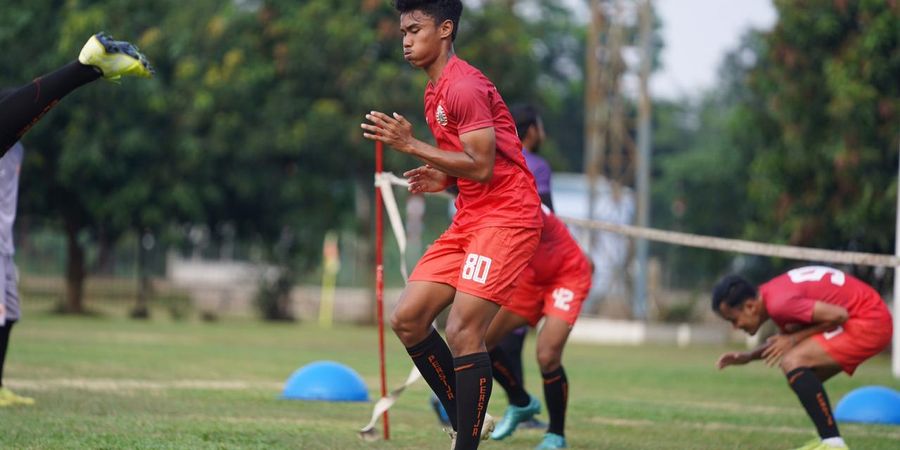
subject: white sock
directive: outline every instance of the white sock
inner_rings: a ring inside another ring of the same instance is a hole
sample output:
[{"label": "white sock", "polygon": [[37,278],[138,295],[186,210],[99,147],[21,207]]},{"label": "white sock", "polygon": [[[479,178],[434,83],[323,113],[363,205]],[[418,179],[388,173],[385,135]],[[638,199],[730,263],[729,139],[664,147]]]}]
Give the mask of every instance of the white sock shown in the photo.
[{"label": "white sock", "polygon": [[846,444],[842,438],[842,437],[838,436],[821,440],[825,444],[832,447],[846,447]]}]

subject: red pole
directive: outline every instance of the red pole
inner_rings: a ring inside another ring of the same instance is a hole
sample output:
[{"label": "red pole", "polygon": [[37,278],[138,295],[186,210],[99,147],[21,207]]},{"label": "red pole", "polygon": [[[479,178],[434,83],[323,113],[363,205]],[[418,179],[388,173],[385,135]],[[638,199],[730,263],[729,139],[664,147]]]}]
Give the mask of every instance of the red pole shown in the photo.
[{"label": "red pole", "polygon": [[[380,188],[376,186],[375,199],[375,241],[376,247],[375,251],[376,273],[375,287],[376,293],[376,310],[379,339],[380,376],[381,386],[381,396],[385,397],[387,393],[385,363],[383,294],[384,287],[383,262],[383,200]],[[375,172],[380,175],[383,171],[383,143],[377,140],[375,155],[376,163]],[[385,440],[389,440],[390,436],[389,429],[389,416],[387,410],[383,414],[383,435]]]}]

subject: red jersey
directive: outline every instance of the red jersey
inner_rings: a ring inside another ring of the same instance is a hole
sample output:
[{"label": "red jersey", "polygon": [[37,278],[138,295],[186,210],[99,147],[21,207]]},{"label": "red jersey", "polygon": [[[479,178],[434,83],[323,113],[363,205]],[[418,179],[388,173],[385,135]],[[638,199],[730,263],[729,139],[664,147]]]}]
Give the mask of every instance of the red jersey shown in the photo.
[{"label": "red jersey", "polygon": [[571,235],[566,225],[547,208],[542,205],[543,226],[539,245],[529,265],[534,271],[534,282],[539,284],[553,280],[564,274],[575,275],[586,275],[590,280],[590,264],[579,245]]},{"label": "red jersey", "polygon": [[439,148],[446,151],[462,152],[463,148],[459,136],[468,132],[490,127],[494,128],[496,139],[495,160],[491,182],[484,183],[462,178],[457,179],[458,195],[456,201],[457,212],[451,226],[472,229],[490,227],[540,228],[542,224],[540,213],[540,201],[533,176],[528,169],[521,151],[521,146],[511,114],[495,86],[479,71],[458,57],[452,56],[446,65],[437,84],[429,82],[425,92],[425,116]]},{"label": "red jersey", "polygon": [[875,290],[860,280],[831,267],[819,266],[808,266],[795,269],[777,277],[762,285],[759,289],[769,316],[783,332],[790,328],[808,325],[812,322],[812,315],[815,302],[819,301],[840,306],[848,311],[849,319],[878,319],[889,313],[884,302]]}]

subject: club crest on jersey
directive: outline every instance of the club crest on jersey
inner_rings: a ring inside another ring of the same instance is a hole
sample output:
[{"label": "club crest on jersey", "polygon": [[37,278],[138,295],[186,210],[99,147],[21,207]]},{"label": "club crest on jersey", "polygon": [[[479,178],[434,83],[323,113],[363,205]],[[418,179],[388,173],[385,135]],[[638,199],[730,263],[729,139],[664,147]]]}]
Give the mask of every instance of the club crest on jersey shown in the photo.
[{"label": "club crest on jersey", "polygon": [[435,116],[438,123],[442,126],[446,126],[448,122],[446,114],[444,108],[439,104],[436,109]]}]

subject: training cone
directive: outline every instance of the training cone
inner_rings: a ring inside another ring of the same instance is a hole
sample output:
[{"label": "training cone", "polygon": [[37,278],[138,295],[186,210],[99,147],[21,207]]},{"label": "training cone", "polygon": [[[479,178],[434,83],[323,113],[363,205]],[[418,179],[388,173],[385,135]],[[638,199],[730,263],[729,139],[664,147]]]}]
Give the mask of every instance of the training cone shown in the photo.
[{"label": "training cone", "polygon": [[852,391],[842,398],[835,409],[835,417],[838,421],[881,424],[900,425],[900,392],[881,386],[866,386]]},{"label": "training cone", "polygon": [[369,401],[368,389],[359,374],[348,366],[332,361],[317,361],[308,364],[295,371],[286,382],[281,398],[297,400],[338,401],[354,401],[365,402]]}]

